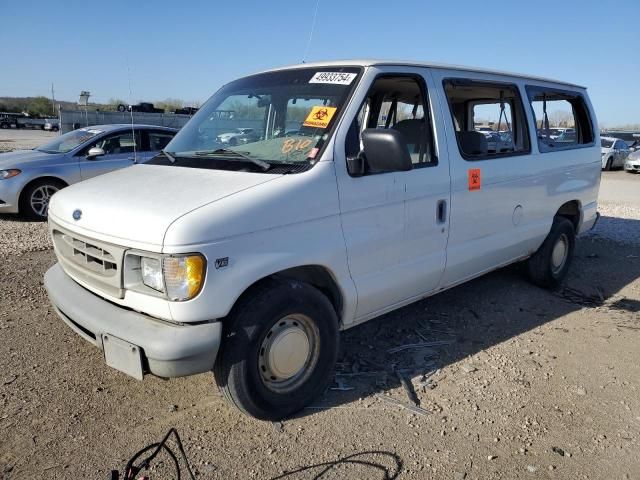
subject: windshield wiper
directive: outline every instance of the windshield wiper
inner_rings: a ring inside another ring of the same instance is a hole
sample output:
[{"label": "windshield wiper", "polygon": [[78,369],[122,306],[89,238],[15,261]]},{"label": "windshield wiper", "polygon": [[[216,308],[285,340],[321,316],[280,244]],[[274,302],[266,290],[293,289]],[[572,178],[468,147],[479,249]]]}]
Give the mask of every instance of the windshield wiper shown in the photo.
[{"label": "windshield wiper", "polygon": [[172,154],[164,150],[160,150],[160,153],[167,157],[170,161],[171,163],[175,163],[176,160],[175,159]]},{"label": "windshield wiper", "polygon": [[227,158],[235,160],[241,160],[246,162],[250,162],[260,167],[264,171],[265,171],[272,167],[270,163],[257,159],[255,159],[247,155],[234,150],[221,148],[221,149],[205,151],[198,151],[194,152],[194,155],[199,156],[214,156],[220,158]]}]

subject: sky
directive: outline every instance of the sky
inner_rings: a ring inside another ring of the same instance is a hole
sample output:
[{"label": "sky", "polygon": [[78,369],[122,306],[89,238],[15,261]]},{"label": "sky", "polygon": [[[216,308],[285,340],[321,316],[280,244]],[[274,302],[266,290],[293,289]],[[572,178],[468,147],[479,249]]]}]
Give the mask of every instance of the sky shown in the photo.
[{"label": "sky", "polygon": [[107,102],[111,97],[133,102],[180,98],[190,103],[203,102],[223,84],[237,77],[269,68],[301,62],[306,51],[306,61],[364,58],[420,60],[504,70],[553,78],[587,86],[601,126],[640,124],[640,0],[610,0],[605,3],[586,0],[483,1],[451,0],[319,0],[313,39],[309,42],[317,0],[245,0],[233,2],[176,0],[91,2],[71,0],[60,1],[0,0],[0,96],[50,96],[53,82],[57,99],[76,101],[81,90],[90,90],[94,102]]}]

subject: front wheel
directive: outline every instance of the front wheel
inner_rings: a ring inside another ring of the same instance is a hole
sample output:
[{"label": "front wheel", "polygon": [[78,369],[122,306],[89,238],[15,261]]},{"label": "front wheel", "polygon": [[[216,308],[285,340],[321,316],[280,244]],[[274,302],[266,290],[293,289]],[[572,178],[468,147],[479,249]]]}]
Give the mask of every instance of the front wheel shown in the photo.
[{"label": "front wheel", "polygon": [[612,157],[609,157],[606,162],[604,169],[606,171],[610,171],[612,168]]},{"label": "front wheel", "polygon": [[20,201],[20,213],[29,219],[38,221],[42,221],[47,219],[49,203],[51,198],[54,194],[65,186],[62,182],[52,179],[50,180],[43,180],[29,185],[22,193]]},{"label": "front wheel", "polygon": [[575,232],[574,227],[571,221],[564,217],[557,216],[554,220],[550,231],[544,242],[536,252],[527,262],[527,267],[530,280],[535,284],[544,288],[557,288],[566,275],[570,265],[575,247]]},{"label": "front wheel", "polygon": [[225,397],[245,414],[264,420],[279,420],[301,410],[325,390],[329,383],[337,357],[339,340],[338,319],[331,303],[322,293],[310,285],[294,280],[268,280],[249,291],[225,320],[223,341],[214,368],[215,381]]}]

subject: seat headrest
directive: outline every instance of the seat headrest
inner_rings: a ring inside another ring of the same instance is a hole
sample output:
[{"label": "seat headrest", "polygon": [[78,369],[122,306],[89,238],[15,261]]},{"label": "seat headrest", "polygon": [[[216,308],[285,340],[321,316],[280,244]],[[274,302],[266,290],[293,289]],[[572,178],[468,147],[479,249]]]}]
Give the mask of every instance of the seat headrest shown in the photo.
[{"label": "seat headrest", "polygon": [[419,119],[405,119],[395,124],[392,128],[401,133],[407,144],[411,153],[417,153],[421,139],[423,120]]},{"label": "seat headrest", "polygon": [[457,133],[462,151],[468,155],[486,155],[488,152],[488,143],[484,134],[476,131],[461,131]]}]

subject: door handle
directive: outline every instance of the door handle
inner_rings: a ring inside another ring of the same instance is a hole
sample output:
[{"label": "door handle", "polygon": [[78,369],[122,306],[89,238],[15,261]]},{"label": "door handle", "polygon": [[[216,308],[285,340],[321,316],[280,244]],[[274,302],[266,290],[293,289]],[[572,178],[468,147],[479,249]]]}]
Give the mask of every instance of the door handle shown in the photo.
[{"label": "door handle", "polygon": [[446,200],[442,199],[437,202],[436,212],[437,222],[442,224],[446,222],[447,210],[446,205],[447,207],[447,203]]}]

